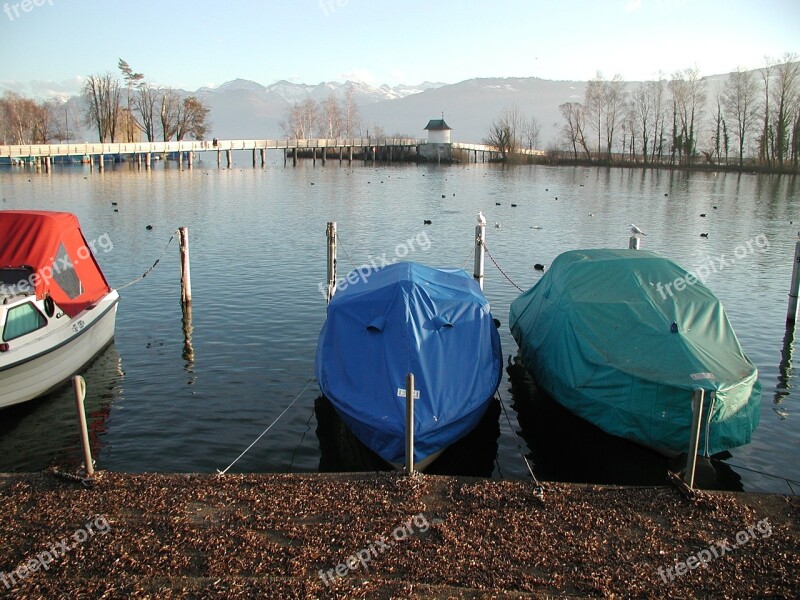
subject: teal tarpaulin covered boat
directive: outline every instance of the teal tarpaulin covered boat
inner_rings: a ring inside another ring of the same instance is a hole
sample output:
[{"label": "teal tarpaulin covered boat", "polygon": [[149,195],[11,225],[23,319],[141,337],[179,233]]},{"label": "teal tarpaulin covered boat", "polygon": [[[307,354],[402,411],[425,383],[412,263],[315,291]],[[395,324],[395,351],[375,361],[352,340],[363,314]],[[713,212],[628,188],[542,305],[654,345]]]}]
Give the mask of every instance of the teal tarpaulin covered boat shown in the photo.
[{"label": "teal tarpaulin covered boat", "polygon": [[688,449],[692,416],[691,390],[700,387],[706,390],[705,415],[700,448],[711,454],[748,443],[760,417],[761,391],[756,368],[744,353],[719,300],[696,276],[667,259],[648,251],[599,249],[570,251],[559,255],[539,282],[512,303],[509,317],[511,333],[519,345],[522,362],[535,379],[554,399],[577,415],[606,431],[667,453],[683,452]]}]

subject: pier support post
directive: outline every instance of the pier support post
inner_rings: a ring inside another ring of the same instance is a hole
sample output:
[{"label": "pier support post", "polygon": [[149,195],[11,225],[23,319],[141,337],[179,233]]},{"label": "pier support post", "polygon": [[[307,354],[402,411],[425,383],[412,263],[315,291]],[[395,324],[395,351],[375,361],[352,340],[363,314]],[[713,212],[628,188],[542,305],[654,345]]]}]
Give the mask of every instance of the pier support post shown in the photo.
[{"label": "pier support post", "polygon": [[287,164],[287,149],[284,149],[283,152],[283,162],[285,168]]},{"label": "pier support post", "polygon": [[102,173],[104,170],[104,155],[101,153],[98,157],[98,161],[99,169]]},{"label": "pier support post", "polygon": [[312,166],[316,166],[317,151],[316,147],[315,147],[313,148],[312,149]]},{"label": "pier support post", "polygon": [[231,169],[232,163],[232,151],[233,150],[230,149],[226,150],[226,160],[227,168]]},{"label": "pier support post", "polygon": [[194,154],[191,150],[187,152],[187,165],[190,170],[193,168],[193,158]]},{"label": "pier support post", "polygon": [[800,293],[800,241],[796,242],[794,257],[793,271],[789,294],[789,302],[787,314],[787,323],[795,323],[798,311],[798,296]]},{"label": "pier support post", "polygon": [[327,148],[326,147],[322,147],[324,148],[321,148],[321,155],[322,165],[325,166],[326,164],[326,152]]},{"label": "pier support post", "polygon": [[190,267],[188,227],[179,227],[180,245],[181,269],[181,300],[183,304],[187,304],[191,302],[191,288]]},{"label": "pier support post", "polygon": [[145,166],[148,171],[151,167],[151,153],[147,152],[145,156]]},{"label": "pier support post", "polygon": [[252,165],[254,169],[256,166],[257,155],[257,151],[256,148],[253,148],[252,153]]},{"label": "pier support post", "polygon": [[703,412],[704,398],[704,394],[705,390],[701,388],[695,388],[692,394],[692,403],[693,415],[690,439],[690,444],[684,476],[684,480],[690,489],[694,487],[695,472]]},{"label": "pier support post", "polygon": [[337,226],[336,222],[327,222],[327,285],[326,302],[330,303],[335,292],[336,288],[336,234]]},{"label": "pier support post", "polygon": [[415,385],[414,377],[413,373],[408,373],[406,377],[406,416],[405,457],[405,472],[409,475],[413,475],[415,471],[414,466],[414,415]]},{"label": "pier support post", "polygon": [[51,162],[51,158],[50,156],[46,156],[44,160],[45,171],[46,173],[50,173]]},{"label": "pier support post", "polygon": [[266,148],[262,148],[259,150],[260,154],[260,161],[261,167],[264,167],[266,163]]},{"label": "pier support post", "polygon": [[221,165],[221,151],[219,148],[217,151],[217,165],[219,169]]},{"label": "pier support post", "polygon": [[94,475],[94,468],[89,441],[87,425],[84,406],[84,402],[86,394],[86,386],[84,378],[79,375],[75,375],[72,379],[78,422],[80,428],[81,440],[85,466],[86,476],[90,478]]},{"label": "pier support post", "polygon": [[293,150],[292,155],[293,167],[297,167],[298,151],[296,146]]},{"label": "pier support post", "polygon": [[639,250],[640,248],[641,242],[641,238],[640,238],[636,236],[631,236],[629,239],[629,244],[628,249],[635,250]]},{"label": "pier support post", "polygon": [[343,159],[343,147],[341,146],[339,146],[339,163],[341,166]]},{"label": "pier support post", "polygon": [[348,147],[348,163],[349,165],[352,164],[353,156],[353,147],[352,145]]},{"label": "pier support post", "polygon": [[475,255],[473,277],[478,283],[481,290],[484,288],[484,278],[485,260],[484,253],[485,231],[485,224],[479,222],[475,229],[475,246],[474,253]]}]

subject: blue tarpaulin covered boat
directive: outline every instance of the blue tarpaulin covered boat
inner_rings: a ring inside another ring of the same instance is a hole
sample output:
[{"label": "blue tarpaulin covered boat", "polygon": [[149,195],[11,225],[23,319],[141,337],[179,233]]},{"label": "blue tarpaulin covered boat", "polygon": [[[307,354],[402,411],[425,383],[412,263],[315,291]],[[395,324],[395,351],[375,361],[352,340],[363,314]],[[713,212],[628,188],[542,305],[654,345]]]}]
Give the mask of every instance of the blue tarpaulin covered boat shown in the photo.
[{"label": "blue tarpaulin covered boat", "polygon": [[575,250],[561,254],[538,283],[511,303],[509,322],[511,331],[520,348],[522,362],[537,381],[559,404],[611,434],[623,437],[667,453],[684,452],[688,449],[692,416],[691,392],[699,386],[706,390],[706,418],[709,425],[703,427],[700,447],[711,454],[748,443],[759,420],[761,403],[757,369],[742,350],[720,302],[698,278],[667,259],[643,250]]},{"label": "blue tarpaulin covered boat", "polygon": [[356,437],[390,464],[397,466],[404,464],[405,414],[405,382],[407,373],[413,373],[418,397],[415,401],[415,464],[422,469],[445,448],[471,431],[482,418],[499,384],[502,370],[502,356],[499,334],[492,318],[489,304],[476,282],[462,270],[436,269],[411,262],[399,262],[347,280],[349,285],[339,287],[328,307],[327,318],[319,337],[315,365],[316,376],[321,389]]}]

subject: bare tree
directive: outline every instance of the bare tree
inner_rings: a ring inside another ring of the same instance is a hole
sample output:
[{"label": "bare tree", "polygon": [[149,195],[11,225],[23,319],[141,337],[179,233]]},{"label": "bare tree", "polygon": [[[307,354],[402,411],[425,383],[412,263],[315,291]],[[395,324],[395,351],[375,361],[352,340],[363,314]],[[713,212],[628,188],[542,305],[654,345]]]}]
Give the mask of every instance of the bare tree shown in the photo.
[{"label": "bare tree", "polygon": [[293,139],[310,139],[315,137],[315,133],[318,127],[319,119],[317,103],[312,98],[308,98],[302,102],[295,103],[289,107],[286,119],[280,123],[285,135]]},{"label": "bare tree", "polygon": [[163,141],[170,141],[177,130],[177,125],[181,115],[182,104],[179,96],[177,92],[170,88],[163,88],[160,93],[161,97],[161,106],[159,115]]},{"label": "bare tree", "polygon": [[355,90],[352,84],[348,84],[345,93],[343,105],[343,132],[345,136],[354,138],[356,131],[360,131],[360,119],[358,109],[354,99]]},{"label": "bare tree", "polygon": [[590,80],[587,84],[583,107],[583,111],[586,120],[594,131],[597,137],[597,148],[596,150],[598,157],[601,152],[601,145],[603,121],[606,108],[604,78],[602,73],[598,71],[594,79]]},{"label": "bare tree", "polygon": [[648,88],[651,82],[640,84],[638,88],[633,92],[631,102],[631,131],[639,130],[642,148],[642,159],[646,165],[648,161],[648,146],[650,137],[654,128],[654,107],[653,98]]},{"label": "bare tree", "polygon": [[183,99],[177,115],[175,130],[176,140],[180,141],[188,137],[197,140],[203,140],[210,125],[207,121],[207,117],[209,110],[200,99],[194,96],[190,96]]},{"label": "bare tree", "polygon": [[7,90],[0,101],[0,126],[2,130],[2,137],[6,143],[17,144],[23,144],[34,143],[35,133],[33,125],[35,118],[35,114],[37,109],[35,101]]},{"label": "bare tree", "polygon": [[321,106],[320,120],[322,131],[326,138],[333,139],[340,137],[342,135],[344,127],[344,122],[341,105],[333,92],[324,101]]},{"label": "bare tree", "polygon": [[99,141],[104,142],[108,141],[114,142],[116,138],[116,132],[120,108],[120,89],[119,82],[109,73],[102,75],[90,75],[84,84],[83,93],[86,109],[86,116],[87,124],[96,128],[98,135]]},{"label": "bare tree", "polygon": [[769,168],[771,161],[771,148],[773,145],[771,142],[774,134],[772,125],[770,120],[771,116],[770,105],[771,94],[770,93],[770,83],[772,78],[772,74],[776,63],[771,57],[765,57],[765,65],[759,72],[762,78],[764,95],[762,109],[763,113],[762,130],[759,139],[759,158],[766,163]]},{"label": "bare tree", "polygon": [[787,54],[782,57],[782,62],[775,66],[775,74],[776,80],[773,89],[773,103],[775,112],[773,118],[775,131],[774,140],[774,157],[782,168],[785,159],[789,156],[791,136],[800,95],[800,63],[796,54]]},{"label": "bare tree", "polygon": [[579,103],[567,102],[558,107],[565,121],[562,129],[562,133],[566,142],[572,149],[574,157],[577,161],[579,148],[583,150],[587,159],[590,159],[590,154],[585,135],[586,126],[585,123],[585,112],[583,106]]},{"label": "bare tree", "polygon": [[484,144],[496,147],[501,155],[501,160],[506,161],[520,144],[524,123],[518,108],[515,106],[505,108],[497,118],[495,118],[491,125],[487,136],[484,140]]},{"label": "bare tree", "polygon": [[724,88],[722,102],[729,122],[737,124],[733,132],[737,142],[740,167],[743,166],[744,152],[747,137],[754,124],[757,115],[756,102],[757,87],[752,71],[745,71],[740,67],[729,76]]},{"label": "bare tree", "polygon": [[721,90],[717,89],[715,93],[714,102],[714,112],[712,116],[711,151],[704,153],[708,162],[713,163],[715,158],[717,163],[721,161],[723,153],[727,163],[729,148],[729,137],[723,111],[723,94]]},{"label": "bare tree", "polygon": [[618,125],[622,122],[625,116],[625,109],[626,99],[625,84],[620,74],[616,74],[612,80],[605,82],[604,87],[603,97],[605,105],[604,112],[604,123],[606,135],[606,151],[609,158],[611,154],[613,145],[614,135]]},{"label": "bare tree", "polygon": [[495,147],[501,156],[501,160],[506,161],[513,148],[513,136],[511,128],[501,117],[497,117],[493,121],[490,127],[486,138],[483,140],[486,145]]},{"label": "bare tree", "polygon": [[154,86],[148,83],[144,83],[137,88],[134,100],[134,107],[140,117],[134,122],[145,135],[147,141],[151,142],[156,141],[156,135],[155,131],[156,121],[156,105],[159,100],[159,90]]},{"label": "bare tree", "polygon": [[531,117],[530,119],[523,121],[521,129],[521,138],[528,150],[532,150],[540,145],[540,140],[541,124],[536,117]]}]

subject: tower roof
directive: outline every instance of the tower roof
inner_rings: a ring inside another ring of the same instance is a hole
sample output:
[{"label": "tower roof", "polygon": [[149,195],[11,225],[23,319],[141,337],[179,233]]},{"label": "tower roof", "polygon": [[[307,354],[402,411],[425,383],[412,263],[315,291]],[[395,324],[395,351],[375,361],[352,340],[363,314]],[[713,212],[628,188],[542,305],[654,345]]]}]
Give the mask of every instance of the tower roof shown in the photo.
[{"label": "tower roof", "polygon": [[428,123],[424,130],[452,130],[452,128],[447,125],[444,119],[431,119]]}]

